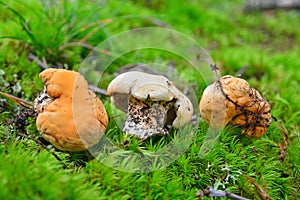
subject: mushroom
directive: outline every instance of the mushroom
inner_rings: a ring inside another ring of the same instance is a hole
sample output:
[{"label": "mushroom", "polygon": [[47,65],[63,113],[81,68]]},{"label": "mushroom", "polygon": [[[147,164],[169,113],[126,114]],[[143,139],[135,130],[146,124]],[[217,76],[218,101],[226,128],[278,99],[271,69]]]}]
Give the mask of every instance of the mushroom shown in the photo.
[{"label": "mushroom", "polygon": [[204,91],[199,104],[200,114],[209,125],[213,128],[220,128],[225,125],[229,124],[236,125],[242,128],[242,133],[250,137],[259,137],[263,135],[271,124],[272,118],[270,111],[270,104],[263,98],[259,92],[249,86],[248,81],[228,75],[227,75],[207,87]]},{"label": "mushroom", "polygon": [[34,100],[34,108],[37,112],[37,116],[36,123],[38,131],[40,132],[42,137],[54,145],[57,149],[68,151],[79,151],[87,149],[98,142],[104,134],[108,123],[108,119],[106,111],[102,103],[95,93],[89,90],[88,89],[88,84],[82,75],[77,72],[60,69],[55,69],[51,68],[43,71],[39,77],[45,85],[45,90]]},{"label": "mushroom", "polygon": [[193,106],[189,99],[174,86],[173,82],[169,81],[166,77],[159,75],[155,75],[137,71],[129,71],[118,76],[113,80],[110,83],[107,90],[108,94],[111,98],[113,104],[122,111],[127,112],[126,119],[122,129],[123,131],[136,136],[142,139],[145,139],[157,134],[167,135],[169,128],[173,127],[176,128],[180,128],[191,120],[193,112]]}]

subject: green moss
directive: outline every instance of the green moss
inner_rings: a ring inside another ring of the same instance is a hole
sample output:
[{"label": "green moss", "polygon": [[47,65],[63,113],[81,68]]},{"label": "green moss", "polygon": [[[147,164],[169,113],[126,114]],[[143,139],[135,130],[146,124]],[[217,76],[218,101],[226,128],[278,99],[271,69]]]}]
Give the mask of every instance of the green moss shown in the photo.
[{"label": "green moss", "polygon": [[[259,13],[247,14],[243,13],[243,0],[229,1],[214,0],[190,1],[184,4],[178,0],[156,1],[115,1],[104,4],[99,1],[78,1],[64,0],[57,2],[29,0],[25,2],[18,0],[5,1],[11,10],[0,4],[0,90],[32,102],[43,86],[37,75],[43,70],[34,62],[29,61],[27,57],[29,53],[34,53],[41,59],[45,58],[50,66],[60,64],[70,69],[79,69],[81,61],[85,58],[93,47],[112,35],[132,28],[158,26],[170,27],[190,36],[200,43],[210,54],[213,59],[222,69],[222,74],[234,74],[243,67],[249,67],[241,77],[247,79],[252,86],[259,90],[272,105],[272,114],[279,122],[274,121],[266,133],[260,138],[255,139],[242,136],[239,130],[230,127],[223,130],[212,149],[203,157],[198,157],[209,127],[200,120],[196,134],[187,150],[167,167],[152,172],[142,173],[132,173],[115,170],[96,160],[87,161],[85,154],[70,154],[53,149],[68,167],[66,170],[49,152],[31,141],[17,136],[13,121],[20,110],[9,100],[0,99],[0,189],[0,199],[190,199],[195,199],[195,192],[210,185],[220,190],[228,190],[251,199],[259,199],[257,189],[246,177],[252,177],[274,199],[299,199],[300,167],[299,151],[300,151],[299,107],[300,96],[299,45],[300,37],[298,25],[300,20],[298,12],[276,11],[269,13]],[[160,50],[146,49],[131,52],[114,61],[102,77],[99,86],[105,88],[114,76],[113,74],[120,66],[138,61],[149,63],[157,62],[166,65],[173,61],[178,73],[193,86],[199,100],[206,85],[200,76],[195,74],[188,63],[180,57]],[[111,120],[106,135],[115,145],[129,152],[142,152],[145,156],[164,147],[175,138],[176,145],[187,142],[176,136],[176,132],[167,137],[156,137],[142,142],[123,133],[120,129],[120,113],[111,108],[109,98],[101,97],[107,109]],[[284,162],[279,159],[280,149],[278,145],[285,140],[276,123],[281,123],[288,129],[288,145]],[[29,119],[25,130],[29,135],[37,136],[34,119]],[[126,155],[123,160],[108,159],[109,164],[127,164]],[[92,73],[89,78],[94,79],[98,78],[98,74]],[[154,159],[155,167],[161,166],[158,159]],[[79,42],[90,45],[89,48],[82,47]],[[135,164],[129,164],[130,169],[135,169]]]}]

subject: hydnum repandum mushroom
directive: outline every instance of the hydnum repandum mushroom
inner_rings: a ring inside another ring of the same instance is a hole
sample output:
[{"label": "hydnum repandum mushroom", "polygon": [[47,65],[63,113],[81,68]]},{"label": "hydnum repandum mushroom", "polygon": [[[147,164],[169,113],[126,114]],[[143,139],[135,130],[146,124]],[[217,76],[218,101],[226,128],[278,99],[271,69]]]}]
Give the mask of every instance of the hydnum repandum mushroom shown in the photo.
[{"label": "hydnum repandum mushroom", "polygon": [[200,114],[209,125],[213,128],[220,128],[225,125],[229,124],[236,125],[242,128],[242,133],[250,137],[259,137],[263,135],[271,124],[272,118],[270,111],[270,105],[257,90],[251,88],[247,81],[242,79],[227,75],[207,87],[204,91],[199,104]]},{"label": "hydnum repandum mushroom", "polygon": [[80,151],[88,148],[99,142],[104,133],[108,123],[108,119],[105,108],[100,100],[93,91],[88,90],[88,84],[82,75],[77,72],[60,69],[55,69],[51,68],[43,71],[39,76],[45,86],[45,88],[34,101],[34,108],[38,114],[36,121],[37,128],[43,138],[51,143],[58,149],[68,151]]},{"label": "hydnum repandum mushroom", "polygon": [[166,135],[171,127],[179,128],[191,121],[193,113],[193,107],[191,102],[188,97],[187,97],[175,87],[173,82],[170,81],[165,77],[161,75],[156,75],[135,71],[132,71],[121,74],[111,81],[107,90],[109,96],[111,96],[112,103],[118,108],[126,112],[127,112],[126,117],[122,130],[128,134],[137,136],[138,138],[145,139],[156,134]]}]

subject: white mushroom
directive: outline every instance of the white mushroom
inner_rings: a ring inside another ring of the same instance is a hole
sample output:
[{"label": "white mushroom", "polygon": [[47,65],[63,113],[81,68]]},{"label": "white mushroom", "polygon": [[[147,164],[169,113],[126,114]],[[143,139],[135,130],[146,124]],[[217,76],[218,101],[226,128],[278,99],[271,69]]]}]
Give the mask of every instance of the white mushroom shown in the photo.
[{"label": "white mushroom", "polygon": [[167,135],[169,127],[180,128],[191,120],[193,112],[193,106],[189,99],[174,86],[173,82],[169,81],[166,77],[160,75],[156,75],[135,71],[130,71],[117,76],[109,85],[107,90],[110,97],[111,95],[112,102],[116,107],[127,113],[125,122],[123,126],[123,131],[138,137],[144,139],[156,134],[160,134]]}]

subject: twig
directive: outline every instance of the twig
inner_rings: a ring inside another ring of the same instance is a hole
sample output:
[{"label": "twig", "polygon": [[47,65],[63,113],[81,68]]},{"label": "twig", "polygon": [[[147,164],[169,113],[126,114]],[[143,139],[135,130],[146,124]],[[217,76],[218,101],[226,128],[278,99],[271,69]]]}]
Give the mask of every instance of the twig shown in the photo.
[{"label": "twig", "polygon": [[202,191],[200,189],[196,194],[196,195],[200,200],[205,194],[208,197],[224,197],[233,199],[238,200],[248,200],[248,199],[232,193],[228,191],[223,192],[225,191],[215,190],[212,186],[208,186],[207,188]]},{"label": "twig", "polygon": [[296,9],[300,9],[300,0],[292,0],[294,1],[289,0],[285,0],[277,1],[273,0],[266,1],[268,0],[248,0],[247,4],[246,2],[245,9],[244,7],[245,12],[251,12],[259,10],[267,10],[282,9],[287,10]]},{"label": "twig", "polygon": [[39,60],[37,56],[31,53],[28,54],[28,59],[31,61],[33,61],[37,63],[39,67],[40,66],[43,70],[44,69],[50,68],[49,67],[46,62],[41,62],[43,61]]},{"label": "twig", "polygon": [[[3,139],[5,140],[0,143],[0,144],[4,144],[10,139],[11,135],[8,130],[9,129],[6,125],[5,133],[7,136],[7,138]],[[1,137],[1,139],[2,139],[2,138]]]},{"label": "twig", "polygon": [[257,191],[257,192],[261,199],[266,200],[271,200],[271,198],[268,194],[257,182],[254,178],[247,176],[243,176],[245,177],[249,180],[248,181],[254,185]]},{"label": "twig", "polygon": [[89,89],[96,93],[103,95],[108,96],[108,94],[106,90],[99,88],[93,85],[89,85]]},{"label": "twig", "polygon": [[283,162],[286,156],[286,152],[288,148],[288,132],[286,128],[283,124],[279,123],[277,125],[279,128],[283,136],[284,141],[283,143],[279,143],[278,146],[280,150],[279,158],[281,162]]},{"label": "twig", "polygon": [[33,103],[25,101],[25,100],[19,98],[14,96],[0,91],[0,94],[10,99],[16,103],[16,104],[28,109],[32,109],[33,107]]},{"label": "twig", "polygon": [[[59,156],[58,156],[53,152],[45,145],[39,140],[35,138],[29,136],[20,132],[17,132],[16,134],[22,137],[24,137],[28,139],[32,140],[40,145],[53,155],[63,166],[66,170],[67,167],[60,158]],[[30,110],[32,110],[33,104],[22,99],[18,98],[14,96],[0,91],[0,94],[10,99],[16,103],[17,104]]]},{"label": "twig", "polygon": [[[43,62],[35,55],[31,53],[29,53],[28,57],[30,61],[33,61],[37,63],[37,65],[43,69],[45,69],[50,68],[46,61],[44,60]],[[103,89],[97,87],[93,85],[89,85],[89,89],[98,94],[99,94],[103,95],[108,96],[107,91]]]},{"label": "twig", "polygon": [[235,76],[241,76],[247,71],[248,67],[249,66],[245,66],[243,67],[235,73]]},{"label": "twig", "polygon": [[[228,124],[238,125],[236,126],[244,129],[242,133],[248,135],[248,131],[257,129],[255,128],[257,127],[268,128],[270,124],[271,120],[270,120],[266,118],[267,123],[263,123],[263,119],[266,119],[262,116],[264,115],[266,111],[265,111],[268,107],[266,108],[268,105],[265,99],[261,97],[260,99],[259,96],[255,91],[255,89],[251,88],[247,91],[248,95],[256,102],[253,102],[257,104],[260,106],[264,106],[257,109],[256,108],[256,112],[253,111],[242,105],[240,105],[238,101],[236,102],[230,98],[228,94],[224,91],[223,85],[220,79],[216,81],[217,87],[219,87],[221,92],[226,99],[227,100],[233,104],[236,108],[237,109],[241,111],[242,112],[236,115],[230,120]],[[244,116],[246,120],[244,124],[235,124],[233,123],[239,116]],[[211,65],[212,69],[213,70],[217,73],[218,68],[215,66]],[[251,116],[250,118],[247,116]],[[215,67],[215,70],[214,69],[213,67]]]},{"label": "twig", "polygon": [[108,24],[109,23],[113,21],[113,19],[111,18],[106,18],[108,19],[104,19],[97,21],[93,22],[81,28],[80,31],[86,31],[86,30],[95,26]]},{"label": "twig", "polygon": [[211,64],[210,66],[212,71],[214,71],[216,75],[218,80],[220,80],[221,77],[219,69],[217,65],[215,64]]},{"label": "twig", "polygon": [[[87,29],[92,27],[94,26],[95,28],[87,34],[81,39],[78,41],[83,43],[85,42],[96,33],[106,25],[112,22],[113,20],[110,18],[102,20],[101,20],[97,22],[92,23],[83,28]],[[102,26],[97,26],[97,25],[101,25]]]},{"label": "twig", "polygon": [[54,156],[63,166],[64,170],[65,169],[69,168],[67,166],[59,156],[55,153],[50,150],[52,149],[50,149],[44,144],[39,140],[35,138],[29,136],[20,132],[17,132],[16,134],[22,137],[26,138],[35,142],[41,146]]},{"label": "twig", "polygon": [[111,52],[107,50],[98,48],[98,47],[93,46],[87,43],[81,42],[71,42],[67,43],[59,47],[60,52],[61,51],[66,48],[69,47],[83,47],[87,49],[96,51],[104,54],[105,55],[111,55]]}]

